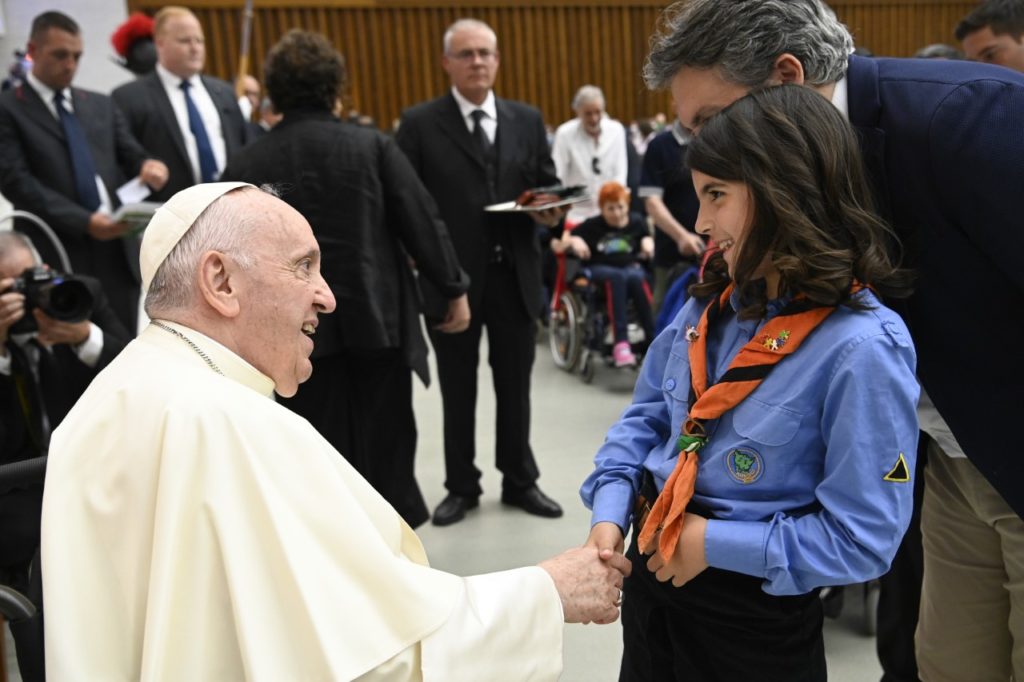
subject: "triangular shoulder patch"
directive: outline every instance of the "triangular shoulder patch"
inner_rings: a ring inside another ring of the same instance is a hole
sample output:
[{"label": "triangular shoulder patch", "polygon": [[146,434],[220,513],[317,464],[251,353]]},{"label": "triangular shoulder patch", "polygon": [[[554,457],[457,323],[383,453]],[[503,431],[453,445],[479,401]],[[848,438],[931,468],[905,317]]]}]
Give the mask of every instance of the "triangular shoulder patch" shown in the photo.
[{"label": "triangular shoulder patch", "polygon": [[897,461],[890,471],[882,479],[889,482],[905,483],[910,481],[910,473],[906,461],[902,452],[900,452]]}]

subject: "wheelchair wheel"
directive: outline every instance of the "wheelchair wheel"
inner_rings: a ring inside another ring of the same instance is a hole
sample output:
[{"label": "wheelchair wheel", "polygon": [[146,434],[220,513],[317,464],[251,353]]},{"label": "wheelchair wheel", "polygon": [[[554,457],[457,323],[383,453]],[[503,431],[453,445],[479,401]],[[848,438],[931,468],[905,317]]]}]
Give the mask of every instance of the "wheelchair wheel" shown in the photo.
[{"label": "wheelchair wheel", "polygon": [[553,359],[556,366],[571,373],[579,361],[582,344],[582,312],[581,305],[577,297],[569,292],[564,292],[559,297],[555,308],[551,314],[549,330],[549,343]]}]

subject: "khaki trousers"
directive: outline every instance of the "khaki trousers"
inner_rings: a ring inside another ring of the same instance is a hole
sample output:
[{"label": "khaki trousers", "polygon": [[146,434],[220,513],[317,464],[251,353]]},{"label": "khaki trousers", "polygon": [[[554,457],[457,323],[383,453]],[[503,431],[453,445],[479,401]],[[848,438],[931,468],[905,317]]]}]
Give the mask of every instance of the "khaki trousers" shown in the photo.
[{"label": "khaki trousers", "polygon": [[920,678],[926,682],[1024,682],[1024,523],[967,459],[947,457],[933,441],[929,447],[921,522],[924,556],[924,571],[919,622],[915,639]]}]

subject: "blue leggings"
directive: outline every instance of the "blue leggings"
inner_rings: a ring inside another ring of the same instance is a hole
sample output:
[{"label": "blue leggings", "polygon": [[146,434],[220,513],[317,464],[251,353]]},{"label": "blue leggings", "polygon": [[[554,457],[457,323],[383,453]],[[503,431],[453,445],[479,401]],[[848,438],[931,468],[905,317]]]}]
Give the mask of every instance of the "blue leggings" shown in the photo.
[{"label": "blue leggings", "polygon": [[598,264],[590,264],[589,268],[594,281],[601,284],[608,283],[611,291],[611,302],[615,342],[628,341],[627,326],[627,299],[632,300],[648,342],[652,341],[654,328],[652,311],[644,286],[646,275],[642,267],[636,264],[625,266],[614,266]]}]

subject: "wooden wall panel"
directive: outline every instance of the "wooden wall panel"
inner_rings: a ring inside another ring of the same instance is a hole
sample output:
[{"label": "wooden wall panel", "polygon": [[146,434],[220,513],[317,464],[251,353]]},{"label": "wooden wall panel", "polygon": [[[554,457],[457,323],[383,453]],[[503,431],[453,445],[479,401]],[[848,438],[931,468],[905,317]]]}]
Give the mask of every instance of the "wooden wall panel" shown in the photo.
[{"label": "wooden wall panel", "polygon": [[[450,0],[428,4],[420,0],[256,0],[249,69],[261,79],[265,53],[284,32],[294,27],[324,32],[345,57],[349,73],[346,107],[372,116],[386,129],[405,107],[444,93],[449,85],[440,63],[442,31],[458,17],[473,16],[492,24],[498,35],[502,59],[496,89],[503,96],[527,101],[539,106],[553,126],[571,117],[570,97],[581,84],[592,83],[604,88],[610,114],[625,121],[670,110],[668,93],[647,91],[640,75],[650,35],[665,4],[643,0],[624,0],[588,3],[577,0],[539,0],[528,4],[497,0],[475,0],[469,5]],[[879,55],[908,56],[927,43],[953,41],[952,28],[976,3],[972,0],[834,0],[830,3],[861,45]],[[185,0],[201,20],[207,35],[208,72],[231,80],[238,67],[242,0]],[[169,2],[163,0],[128,0],[130,9],[152,13]]]}]

